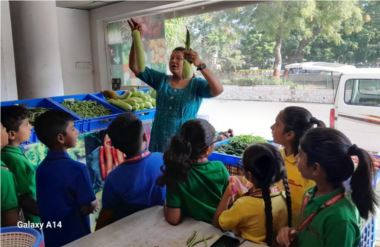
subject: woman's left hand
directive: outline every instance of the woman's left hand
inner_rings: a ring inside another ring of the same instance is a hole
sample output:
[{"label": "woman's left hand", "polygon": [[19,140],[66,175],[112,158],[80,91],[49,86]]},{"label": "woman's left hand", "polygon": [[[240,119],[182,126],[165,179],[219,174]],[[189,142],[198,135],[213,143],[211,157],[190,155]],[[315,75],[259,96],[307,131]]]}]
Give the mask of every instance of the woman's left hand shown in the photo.
[{"label": "woman's left hand", "polygon": [[185,50],[184,54],[184,58],[195,66],[197,67],[202,63],[203,63],[199,57],[198,53],[196,51],[189,49],[191,50]]}]

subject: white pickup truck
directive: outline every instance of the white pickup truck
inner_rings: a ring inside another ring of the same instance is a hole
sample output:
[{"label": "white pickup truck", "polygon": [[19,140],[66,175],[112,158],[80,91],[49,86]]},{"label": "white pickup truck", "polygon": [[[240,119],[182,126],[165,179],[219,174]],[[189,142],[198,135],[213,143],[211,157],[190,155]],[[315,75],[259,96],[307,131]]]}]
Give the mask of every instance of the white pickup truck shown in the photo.
[{"label": "white pickup truck", "polygon": [[380,69],[376,68],[366,69],[355,68],[349,70],[341,71],[341,75],[335,96],[334,107],[330,113],[330,126],[340,130],[348,136],[352,142],[374,154],[380,154]]}]

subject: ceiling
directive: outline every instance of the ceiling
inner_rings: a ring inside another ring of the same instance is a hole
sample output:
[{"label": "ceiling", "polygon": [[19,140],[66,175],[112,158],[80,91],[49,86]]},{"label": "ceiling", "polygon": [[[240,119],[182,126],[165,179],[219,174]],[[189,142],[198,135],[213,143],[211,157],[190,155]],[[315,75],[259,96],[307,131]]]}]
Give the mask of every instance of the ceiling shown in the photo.
[{"label": "ceiling", "polygon": [[121,1],[80,1],[63,1],[57,0],[56,2],[56,6],[58,7],[67,8],[80,9],[85,10],[89,10],[101,7],[119,2]]}]

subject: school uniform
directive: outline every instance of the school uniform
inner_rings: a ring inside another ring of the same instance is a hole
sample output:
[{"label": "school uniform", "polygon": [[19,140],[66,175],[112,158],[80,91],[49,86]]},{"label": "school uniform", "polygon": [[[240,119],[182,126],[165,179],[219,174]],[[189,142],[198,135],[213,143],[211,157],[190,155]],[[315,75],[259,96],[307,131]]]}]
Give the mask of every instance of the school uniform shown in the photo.
[{"label": "school uniform", "polygon": [[1,211],[4,212],[13,209],[18,208],[18,202],[16,192],[14,179],[13,175],[6,166],[5,163],[1,162]]},{"label": "school uniform", "polygon": [[[27,158],[20,147],[10,146],[5,146],[1,151],[1,161],[4,162],[9,169],[13,173],[17,186],[17,190],[16,192],[18,197],[27,195],[36,200],[36,193],[35,172],[36,174],[35,166]],[[40,217],[24,212],[25,220],[34,223],[40,223]]]},{"label": "school uniform", "polygon": [[162,153],[151,153],[147,152],[142,155],[126,161],[115,168],[107,177],[103,190],[102,203],[104,209],[108,209],[113,211],[115,220],[122,218],[140,210],[156,205],[164,205],[166,189],[157,185],[156,181],[162,174],[160,169],[163,163]]},{"label": "school uniform", "polygon": [[[265,203],[261,194],[257,195],[251,196],[243,196],[235,201],[231,208],[222,212],[218,219],[220,227],[224,230],[232,231],[238,233],[243,238],[259,244],[266,244],[266,226]],[[285,195],[278,189],[270,194],[272,206],[273,237],[277,235],[279,229],[288,225],[288,216]],[[273,188],[277,188],[275,185]]]},{"label": "school uniform", "polygon": [[297,162],[295,156],[292,154],[287,156],[283,148],[280,152],[284,160],[284,164],[287,172],[288,180],[289,187],[291,196],[292,216],[292,224],[293,226],[297,224],[299,220],[299,215],[301,211],[302,201],[304,195],[306,191],[315,185],[314,181],[306,179],[302,176],[297,166]]},{"label": "school uniform", "polygon": [[36,181],[37,185],[37,201],[41,218],[44,225],[44,233],[46,246],[61,246],[84,236],[90,233],[89,216],[83,214],[80,210],[81,206],[89,206],[91,202],[96,200],[92,187],[87,168],[85,165],[72,159],[66,152],[54,151],[49,151],[46,157],[37,169]]},{"label": "school uniform", "polygon": [[[295,240],[295,246],[322,247],[338,246],[351,247],[357,247],[360,241],[359,214],[355,206],[348,197],[344,196],[344,197],[332,205],[319,211],[305,229],[299,231]],[[300,222],[301,222],[314,212],[315,212],[325,203],[341,193],[345,193],[343,188],[337,189],[325,195],[315,197],[316,187],[315,187],[306,192],[310,199],[306,205]]]},{"label": "school uniform", "polygon": [[191,217],[195,219],[211,223],[215,212],[224,192],[228,185],[229,173],[221,161],[208,161],[206,162],[193,164],[186,181],[181,181],[171,188],[167,187],[166,205],[170,208],[181,208],[183,214]]}]

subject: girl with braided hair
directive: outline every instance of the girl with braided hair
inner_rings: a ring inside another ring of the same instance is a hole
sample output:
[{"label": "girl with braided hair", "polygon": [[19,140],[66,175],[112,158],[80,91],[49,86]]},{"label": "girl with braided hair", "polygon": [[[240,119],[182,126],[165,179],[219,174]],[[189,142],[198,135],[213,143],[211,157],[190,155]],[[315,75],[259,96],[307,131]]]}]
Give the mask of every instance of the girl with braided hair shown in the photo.
[{"label": "girl with braided hair", "polygon": [[[277,242],[282,246],[306,246],[310,247],[335,246],[342,246],[349,247],[358,246],[360,239],[359,215],[366,220],[375,210],[376,200],[372,185],[372,177],[373,165],[369,154],[364,150],[352,144],[348,138],[338,130],[327,128],[310,129],[301,139],[298,162],[298,168],[303,177],[315,181],[316,186],[307,191],[303,200],[301,219],[296,228],[283,227],[277,237]],[[350,186],[350,191],[346,191],[342,183],[351,177]],[[351,156],[356,156],[358,161],[356,168]]]},{"label": "girl with braided hair", "polygon": [[325,124],[321,121],[312,116],[312,115],[307,109],[296,106],[289,106],[279,112],[276,118],[275,123],[271,126],[273,139],[274,142],[283,146],[283,147],[280,151],[284,161],[288,176],[288,180],[292,199],[292,225],[296,225],[298,221],[299,215],[301,209],[302,199],[305,192],[314,185],[313,181],[303,178],[298,170],[296,162],[296,157],[298,153],[299,140],[307,130],[314,127],[325,127]]},{"label": "girl with braided hair", "polygon": [[158,184],[162,186],[166,185],[167,190],[166,195],[166,204],[164,210],[166,220],[171,224],[175,225],[179,224],[183,215],[191,217],[195,219],[211,223],[218,204],[224,192],[228,185],[229,175],[227,170],[221,161],[208,161],[207,157],[210,155],[214,148],[214,144],[216,140],[215,129],[207,120],[199,119],[186,121],[180,129],[180,133],[172,138],[168,149],[164,154],[164,164],[161,169],[163,174],[158,180]]},{"label": "girl with braided hair", "polygon": [[[273,240],[280,228],[290,224],[291,220],[291,201],[284,164],[281,156],[278,150],[270,144],[263,143],[253,145],[247,148],[244,153],[242,159],[245,176],[254,186],[244,195],[235,201],[232,206],[228,208],[232,200],[232,190],[231,185],[227,188],[218,207],[214,217],[214,224],[224,230],[228,230],[233,231],[245,239],[262,244],[272,245]],[[281,190],[277,184],[282,180],[286,191],[286,196]]]}]

